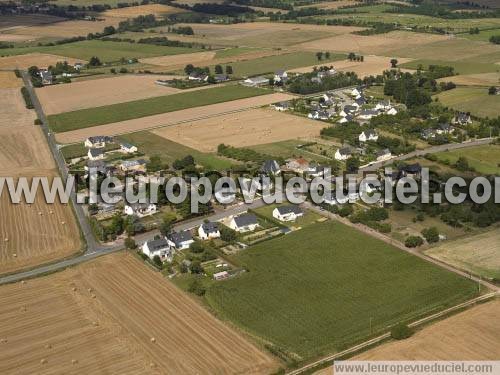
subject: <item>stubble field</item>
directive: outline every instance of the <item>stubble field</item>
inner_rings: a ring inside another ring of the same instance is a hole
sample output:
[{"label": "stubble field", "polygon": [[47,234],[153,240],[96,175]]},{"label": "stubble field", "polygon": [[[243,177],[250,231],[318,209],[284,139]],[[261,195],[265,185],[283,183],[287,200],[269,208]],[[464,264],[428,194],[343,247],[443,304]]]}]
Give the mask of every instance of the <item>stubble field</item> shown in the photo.
[{"label": "stubble field", "polygon": [[0,287],[0,297],[3,302],[0,307],[0,374],[34,373],[41,374],[63,373],[80,374],[103,373],[137,374],[212,374],[247,373],[252,374],[271,373],[277,369],[279,363],[248,342],[240,335],[216,319],[208,312],[159,274],[152,271],[131,254],[122,253],[107,256],[51,276]]},{"label": "stubble field", "polygon": [[[0,218],[0,273],[7,273],[67,256],[78,250],[80,246],[79,230],[74,220],[71,208],[66,205],[58,203],[51,205],[46,204],[41,194],[37,195],[34,204],[12,204],[5,188],[0,198],[1,213]],[[29,178],[36,176],[53,177],[57,175],[53,160],[40,128],[32,124],[35,118],[34,112],[26,109],[19,88],[0,88],[0,176],[17,178],[22,176]]]},{"label": "stubble field", "polygon": [[32,66],[37,66],[40,68],[46,68],[51,65],[55,65],[57,62],[61,62],[66,61],[70,64],[73,64],[77,62],[82,62],[81,59],[72,58],[64,56],[57,55],[44,53],[35,52],[30,54],[0,57],[0,69],[6,69],[10,70],[17,69],[27,69]]},{"label": "stubble field", "polygon": [[214,152],[221,143],[235,147],[244,147],[293,139],[313,137],[319,136],[320,130],[325,127],[323,123],[302,117],[281,113],[271,109],[254,109],[246,111],[216,117],[167,127],[152,131],[153,133],[192,148],[205,152]]}]

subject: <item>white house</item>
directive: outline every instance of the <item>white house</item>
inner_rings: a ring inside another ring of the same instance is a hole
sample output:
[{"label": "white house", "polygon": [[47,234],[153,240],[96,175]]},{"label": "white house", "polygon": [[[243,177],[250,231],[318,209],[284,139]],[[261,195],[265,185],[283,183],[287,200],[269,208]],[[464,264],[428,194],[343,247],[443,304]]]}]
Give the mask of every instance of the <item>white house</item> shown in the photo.
[{"label": "white house", "polygon": [[385,149],[380,151],[376,153],[377,159],[377,161],[384,161],[389,160],[392,156],[392,155],[389,149]]},{"label": "white house", "polygon": [[156,204],[150,203],[135,203],[128,205],[128,204],[124,206],[124,213],[129,216],[135,215],[141,218],[142,217],[149,216],[154,214],[157,212],[157,208]]},{"label": "white house", "polygon": [[387,111],[393,108],[390,102],[390,100],[383,100],[385,101],[381,101],[376,104],[375,109],[382,111]]},{"label": "white house", "polygon": [[379,113],[377,110],[373,109],[368,109],[360,112],[360,115],[359,113],[358,118],[365,120],[369,120],[374,117],[379,115]]},{"label": "white house", "polygon": [[167,236],[167,240],[170,246],[175,248],[179,250],[186,249],[188,249],[193,242],[194,244],[194,241],[192,235],[190,231],[186,230],[187,231],[175,232],[172,233]]},{"label": "white house", "polygon": [[304,214],[302,210],[299,206],[295,205],[289,205],[285,206],[277,207],[273,210],[273,217],[281,221],[295,221],[298,217],[302,217]]},{"label": "white house", "polygon": [[341,119],[337,122],[341,124],[353,121],[354,119],[355,118],[351,115],[347,115],[347,116],[341,118]]},{"label": "white house", "polygon": [[392,107],[384,113],[387,113],[385,114],[392,115],[396,115],[398,112],[396,108]]},{"label": "white house", "polygon": [[107,143],[111,143],[113,142],[113,138],[108,136],[91,136],[93,137],[89,137],[85,140],[84,145],[88,148],[103,148],[105,147]]},{"label": "white house", "polygon": [[104,156],[104,151],[101,149],[96,149],[92,148],[88,150],[88,154],[87,155],[89,160],[93,161],[100,160],[104,159],[105,155]]},{"label": "white house", "polygon": [[271,106],[276,110],[282,112],[287,111],[290,107],[288,102],[282,102],[274,104]]},{"label": "white house", "polygon": [[376,132],[376,131],[369,129],[370,130],[366,130],[361,133],[358,138],[360,142],[375,141],[379,140],[378,139],[378,135]]},{"label": "white house", "polygon": [[246,232],[253,231],[259,226],[256,215],[250,213],[246,213],[232,218],[229,224],[229,227],[234,230],[241,233]]},{"label": "white house", "polygon": [[215,273],[213,275],[214,280],[222,280],[226,279],[231,275],[226,271],[223,271]]},{"label": "white house", "polygon": [[44,71],[40,71],[39,74],[41,78],[43,86],[44,85],[49,85],[53,84],[53,77],[50,71],[46,70],[42,70]]},{"label": "white house", "polygon": [[126,160],[121,162],[119,166],[119,167],[123,172],[140,171],[145,171],[146,163],[146,161],[142,159],[137,159],[139,160]]},{"label": "white house", "polygon": [[221,236],[218,224],[213,222],[206,222],[208,223],[204,223],[199,227],[198,232],[198,234],[201,239],[206,240],[215,238],[219,238]]},{"label": "white house", "polygon": [[131,144],[127,143],[122,143],[120,146],[120,150],[125,153],[134,153],[138,151],[138,148],[135,146]]},{"label": "white house", "polygon": [[288,79],[288,75],[286,71],[282,70],[280,70],[276,72],[274,76],[274,81],[277,82],[284,82]]},{"label": "white house", "polygon": [[343,147],[345,148],[337,149],[337,150],[334,156],[336,160],[340,160],[341,161],[346,160],[352,156],[352,150],[348,147]]},{"label": "white house", "polygon": [[145,242],[142,247],[142,252],[146,255],[151,259],[155,256],[159,256],[162,261],[172,262],[173,252],[168,242],[165,238],[160,238],[152,240]]}]

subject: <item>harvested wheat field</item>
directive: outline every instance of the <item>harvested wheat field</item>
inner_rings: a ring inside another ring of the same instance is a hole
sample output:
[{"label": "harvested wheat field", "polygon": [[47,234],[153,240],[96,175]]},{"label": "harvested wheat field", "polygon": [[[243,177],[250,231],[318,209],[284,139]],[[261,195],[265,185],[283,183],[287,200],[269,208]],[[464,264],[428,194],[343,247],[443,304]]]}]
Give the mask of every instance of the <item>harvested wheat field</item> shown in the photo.
[{"label": "harvested wheat field", "polygon": [[[490,360],[498,360],[500,356],[500,326],[498,322],[500,318],[500,300],[496,300],[482,304],[426,327],[407,340],[391,342],[367,351],[352,358],[354,360],[369,360],[373,361],[390,360]],[[332,367],[317,371],[316,375],[328,375],[332,373]]]},{"label": "harvested wheat field", "polygon": [[[14,72],[4,71],[0,71],[0,88],[5,89],[18,88],[22,87],[22,81],[15,76]],[[0,111],[4,111],[6,109],[0,109]]]},{"label": "harvested wheat field", "polygon": [[[182,90],[155,84],[155,80],[176,78],[178,76],[154,75],[121,75],[109,77],[74,82],[70,84],[48,86],[36,89],[38,97],[47,115],[55,114],[125,102],[178,93],[192,90],[194,89]],[[197,90],[211,86],[202,86],[193,90]]]},{"label": "harvested wheat field", "polygon": [[217,117],[166,127],[153,131],[153,133],[191,148],[206,152],[213,152],[217,150],[217,146],[222,143],[236,147],[244,147],[287,140],[319,136],[321,130],[325,125],[320,122],[297,116],[286,114],[270,109],[253,109],[251,110],[223,115]]},{"label": "harvested wheat field", "polygon": [[137,17],[141,15],[147,15],[152,14],[158,17],[164,15],[177,13],[182,12],[187,12],[184,10],[166,5],[160,4],[150,4],[146,5],[142,5],[129,7],[119,8],[107,10],[100,15],[106,18],[110,17],[127,18],[133,18]]},{"label": "harvested wheat field", "polygon": [[[75,222],[71,208],[65,205],[58,203],[51,205],[46,204],[41,195],[37,195],[34,204],[11,204],[6,188],[0,198],[1,213],[0,218],[0,273],[6,273],[58,259],[69,255],[80,249],[80,241],[79,230]],[[28,177],[40,176],[52,177],[56,176],[55,166],[41,129],[33,124],[35,113],[26,109],[19,88],[0,89],[0,176],[13,177]]]},{"label": "harvested wheat field", "polygon": [[278,362],[248,342],[239,334],[215,318],[207,311],[158,273],[153,271],[130,253],[121,253],[106,256],[54,275],[0,287],[0,298],[3,302],[0,307],[0,374],[34,373],[41,374],[65,373],[78,374],[253,374],[271,373],[278,368]]},{"label": "harvested wheat field", "polygon": [[288,94],[275,93],[267,95],[262,95],[254,97],[192,108],[156,115],[114,123],[87,128],[56,134],[56,138],[59,143],[74,143],[83,141],[88,137],[95,134],[106,135],[114,135],[128,133],[193,121],[199,119],[214,117],[220,118],[222,114],[230,112],[237,112],[252,108],[259,107],[286,100],[290,100],[294,97]]},{"label": "harvested wheat field", "polygon": [[0,69],[14,70],[15,69],[27,69],[32,66],[37,66],[40,68],[46,68],[50,65],[54,65],[58,62],[66,61],[70,64],[73,64],[77,62],[83,62],[83,60],[73,58],[50,54],[40,53],[28,53],[30,54],[0,57]]},{"label": "harvested wheat field", "polygon": [[0,32],[0,41],[3,42],[20,42],[27,41],[33,39],[35,39],[31,36],[25,35],[19,35],[3,33]]},{"label": "harvested wheat field", "polygon": [[[335,10],[341,7],[345,7],[358,5],[362,2],[359,1],[351,0],[340,0],[336,1],[331,1],[321,2],[317,4],[314,5],[315,7],[323,9]],[[305,5],[298,7],[299,8],[306,8],[312,6],[310,5]]]},{"label": "harvested wheat field", "polygon": [[42,14],[38,13],[39,14],[29,14],[7,15],[0,15],[0,31],[6,31],[29,26],[44,25],[58,22],[66,20],[64,18]]},{"label": "harvested wheat field", "polygon": [[439,41],[448,40],[446,36],[398,31],[388,33],[379,35],[364,36],[352,34],[344,34],[322,39],[315,40],[302,44],[296,47],[308,50],[326,50],[342,52],[354,52],[366,54],[383,55],[389,51],[404,48],[409,48],[416,46],[424,45]]},{"label": "harvested wheat field", "polygon": [[458,75],[450,77],[443,78],[438,80],[438,82],[447,82],[451,81],[458,85],[471,86],[497,86],[500,82],[500,73],[484,73],[482,74]]},{"label": "harvested wheat field", "polygon": [[[359,62],[346,60],[334,62],[326,65],[332,65],[336,70],[346,72],[355,72],[358,76],[362,78],[366,76],[382,74],[383,71],[389,69],[391,66],[390,62],[391,58],[382,56],[368,55],[364,57],[364,62]],[[314,66],[306,67],[290,70],[290,72],[302,73],[311,72]],[[411,61],[412,59],[398,58],[398,63],[403,63]]]}]

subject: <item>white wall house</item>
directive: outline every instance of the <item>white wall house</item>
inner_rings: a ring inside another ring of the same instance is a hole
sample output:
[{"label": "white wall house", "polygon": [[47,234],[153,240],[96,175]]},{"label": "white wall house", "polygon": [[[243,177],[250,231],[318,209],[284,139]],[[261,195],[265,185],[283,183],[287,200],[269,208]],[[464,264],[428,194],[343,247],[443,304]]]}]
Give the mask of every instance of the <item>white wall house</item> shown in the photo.
[{"label": "white wall house", "polygon": [[170,246],[174,248],[179,250],[188,249],[193,242],[194,244],[194,240],[190,231],[186,230],[187,231],[175,232],[172,233],[167,236],[167,240]]},{"label": "white wall house", "polygon": [[305,214],[304,213],[300,207],[296,205],[289,205],[285,206],[277,207],[273,210],[273,217],[279,220],[284,222],[289,221],[294,221],[298,218],[303,216]]},{"label": "white wall house", "polygon": [[154,214],[157,212],[157,208],[156,204],[150,203],[133,203],[135,204],[125,205],[124,209],[124,213],[129,216],[135,215],[141,218],[142,217],[149,216]]},{"label": "white wall house", "polygon": [[379,140],[378,139],[378,134],[373,130],[365,130],[360,134],[358,138],[360,142],[375,141]]},{"label": "white wall house", "polygon": [[259,226],[257,218],[254,214],[247,213],[232,218],[229,224],[229,227],[234,230],[241,233],[246,232],[253,231]]},{"label": "white wall house", "polygon": [[113,138],[108,136],[91,136],[93,137],[89,137],[85,140],[84,145],[88,148],[103,148],[105,147],[107,143],[111,143],[113,142]]},{"label": "white wall house", "polygon": [[203,223],[198,229],[198,234],[201,239],[206,240],[216,238],[220,238],[221,234],[220,233],[219,226],[217,223],[211,222],[207,222],[209,223]]},{"label": "white wall house", "polygon": [[172,262],[173,252],[166,239],[162,237],[162,238],[147,241],[143,244],[142,248],[142,252],[146,255],[151,259],[156,255],[160,257],[162,261]]},{"label": "white wall house", "polygon": [[87,155],[89,160],[93,161],[100,160],[104,159],[105,155],[102,149],[97,149],[91,148],[90,150],[89,148]]},{"label": "white wall house", "polygon": [[340,160],[341,161],[346,160],[350,157],[352,156],[352,152],[350,148],[346,147],[345,148],[337,149],[337,150],[334,156],[336,160]]},{"label": "white wall house", "polygon": [[134,153],[138,151],[138,148],[135,146],[131,144],[126,143],[122,143],[120,146],[120,150],[125,153]]}]

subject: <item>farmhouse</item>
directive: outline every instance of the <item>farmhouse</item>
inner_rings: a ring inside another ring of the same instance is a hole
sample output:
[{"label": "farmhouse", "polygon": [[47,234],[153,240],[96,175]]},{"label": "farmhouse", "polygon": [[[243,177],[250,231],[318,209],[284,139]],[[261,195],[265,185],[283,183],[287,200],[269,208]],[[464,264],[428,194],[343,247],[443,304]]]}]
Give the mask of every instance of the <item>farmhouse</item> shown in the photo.
[{"label": "farmhouse", "polygon": [[206,240],[215,238],[219,238],[221,234],[220,233],[219,226],[217,223],[211,222],[206,222],[208,223],[204,223],[199,227],[198,232],[198,234],[201,239]]},{"label": "farmhouse", "polygon": [[355,118],[351,115],[350,114],[346,115],[347,116],[341,118],[338,122],[341,124],[353,121],[354,119]]},{"label": "farmhouse", "polygon": [[385,149],[380,151],[376,153],[377,161],[384,161],[389,159],[393,156],[392,155],[389,149]]},{"label": "farmhouse", "polygon": [[147,216],[153,215],[157,212],[157,208],[156,204],[148,203],[133,203],[135,204],[125,205],[124,209],[124,213],[129,216],[135,215],[141,218]]},{"label": "farmhouse", "polygon": [[364,96],[361,96],[355,100],[352,105],[358,107],[358,108],[366,104],[367,104],[367,102]]},{"label": "farmhouse", "polygon": [[53,77],[50,71],[46,70],[42,70],[44,71],[40,71],[39,74],[41,78],[43,86],[44,85],[49,85],[53,84]]},{"label": "farmhouse", "polygon": [[371,130],[366,130],[361,133],[358,138],[360,142],[375,141],[379,140],[378,139],[378,135],[376,131],[369,129]]},{"label": "farmhouse", "polygon": [[142,253],[146,255],[152,260],[155,256],[159,256],[162,261],[166,261],[171,262],[173,254],[172,250],[169,245],[168,241],[164,238],[161,238],[152,240],[145,242],[142,247]]},{"label": "farmhouse", "polygon": [[107,143],[111,143],[113,142],[113,138],[108,136],[94,136],[87,138],[84,143],[84,145],[88,148],[103,148],[105,147]]},{"label": "farmhouse", "polygon": [[191,232],[187,230],[179,232],[174,232],[170,234],[167,236],[167,240],[170,246],[175,248],[179,250],[186,249],[188,249],[193,242],[194,244],[194,241]]},{"label": "farmhouse", "polygon": [[120,150],[125,153],[134,153],[138,151],[138,148],[135,146],[131,144],[127,143],[122,143],[120,146]]},{"label": "farmhouse", "polygon": [[261,168],[261,172],[267,175],[276,175],[280,174],[281,170],[279,165],[277,161],[275,160],[265,160]]},{"label": "farmhouse", "polygon": [[452,120],[453,125],[454,124],[465,125],[473,123],[472,122],[472,121],[470,113],[461,112],[457,112]]},{"label": "farmhouse", "polygon": [[340,113],[341,118],[342,117],[345,117],[349,115],[351,115],[356,112],[358,108],[356,106],[350,105],[345,105],[343,109]]},{"label": "farmhouse", "polygon": [[336,160],[341,160],[339,161],[346,160],[351,157],[353,153],[350,147],[343,147],[345,148],[338,149],[335,154],[334,156]]},{"label": "farmhouse", "polygon": [[253,231],[259,226],[256,215],[250,213],[246,213],[236,217],[233,217],[230,222],[229,227],[234,230],[241,233],[246,232]]},{"label": "farmhouse", "polygon": [[264,85],[269,84],[269,79],[268,79],[264,77],[260,76],[258,77],[254,77],[245,79],[243,82],[244,85],[253,87],[260,86]]},{"label": "farmhouse", "polygon": [[105,159],[104,158],[105,155],[103,150],[102,149],[98,149],[92,148],[88,150],[88,154],[87,155],[89,160],[93,161]]},{"label": "farmhouse", "polygon": [[124,172],[139,171],[143,172],[145,171],[146,161],[142,159],[137,159],[139,160],[126,160],[121,162],[119,168]]},{"label": "farmhouse", "polygon": [[295,205],[289,205],[285,206],[277,207],[273,210],[273,217],[281,221],[295,221],[298,217],[302,217],[304,214],[302,210],[299,206]]}]

